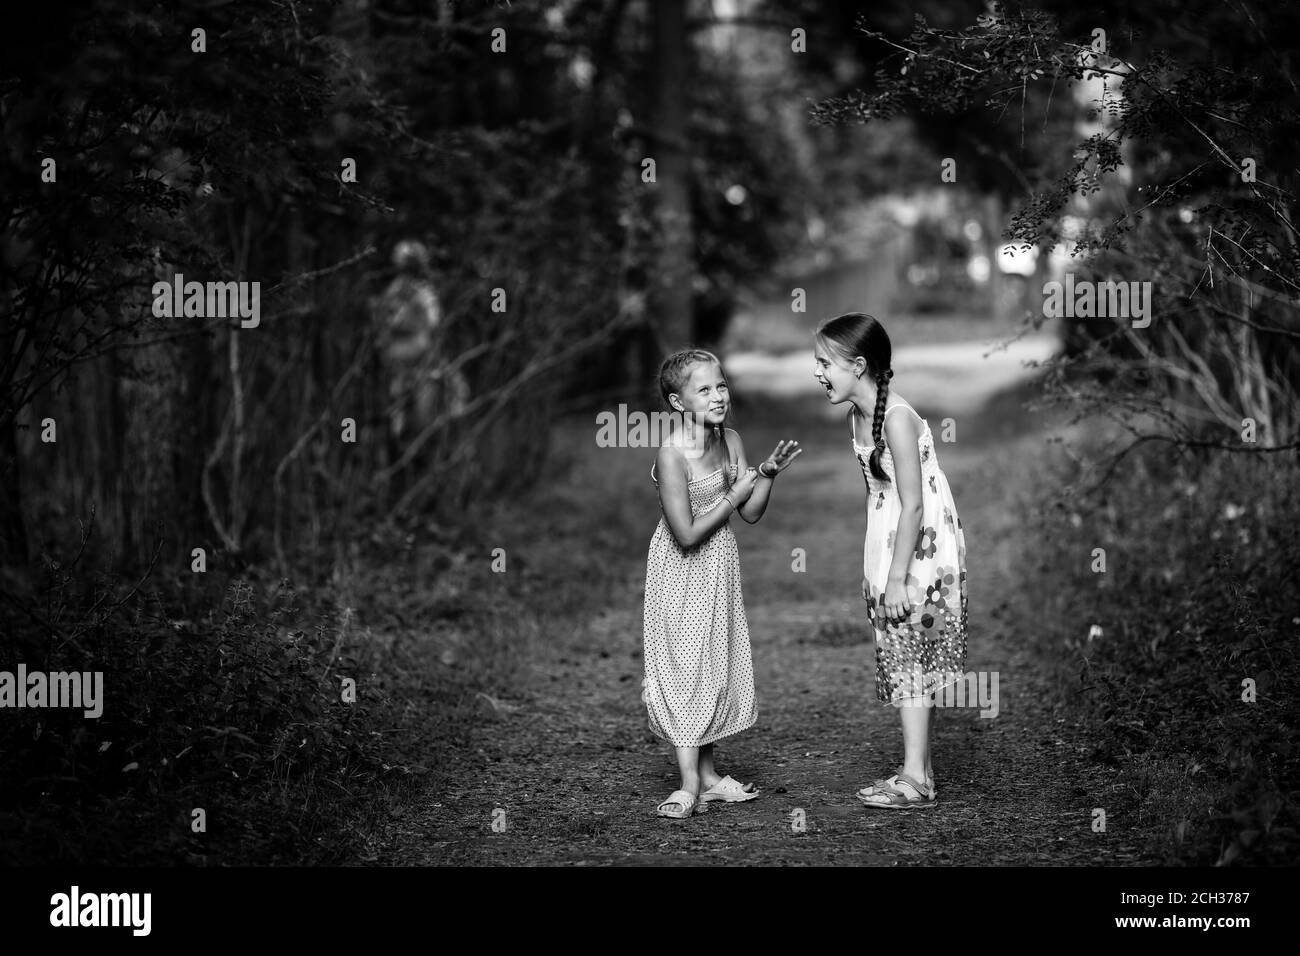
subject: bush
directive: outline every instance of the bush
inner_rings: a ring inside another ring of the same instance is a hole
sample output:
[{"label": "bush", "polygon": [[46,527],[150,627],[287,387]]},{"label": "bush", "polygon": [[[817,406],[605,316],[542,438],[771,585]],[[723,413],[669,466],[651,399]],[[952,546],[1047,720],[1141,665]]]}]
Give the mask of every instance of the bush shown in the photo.
[{"label": "bush", "polygon": [[[1025,592],[1034,602],[1022,612],[1038,624],[1042,651],[1057,662],[1063,696],[1097,741],[1093,758],[1115,766],[1132,787],[1137,817],[1161,823],[1153,850],[1174,864],[1283,863],[1295,860],[1297,763],[1292,736],[1300,712],[1293,689],[1300,674],[1293,645],[1300,621],[1300,599],[1292,585],[1300,576],[1300,545],[1293,532],[1300,519],[1300,482],[1295,461],[1260,455],[1183,456],[1148,448],[1136,453],[1093,500],[1065,497],[1038,502],[1029,547],[1049,548],[1060,560],[1029,561]],[[1094,572],[1095,548],[1105,548],[1105,573]],[[1062,483],[1080,474],[1074,465],[1057,472]]]},{"label": "bush", "polygon": [[[3,651],[3,670],[24,662],[30,670],[103,672],[103,715],[91,721],[78,709],[26,709],[9,712],[0,732],[0,829],[5,863],[326,862],[348,848],[336,831],[326,846],[319,836],[350,809],[353,796],[399,763],[379,729],[398,723],[392,700],[369,674],[374,657],[353,627],[351,609],[311,620],[290,583],[283,580],[264,593],[254,578],[230,579],[217,609],[197,623],[172,610],[183,605],[156,592],[145,596],[106,579],[85,595],[72,594],[73,572],[50,565],[51,591],[63,602],[49,618],[65,623],[47,638],[28,635]],[[339,690],[343,676],[356,680],[355,703],[345,703]],[[206,832],[194,832],[195,808],[204,810]],[[108,604],[114,612],[94,621],[94,609]]]}]

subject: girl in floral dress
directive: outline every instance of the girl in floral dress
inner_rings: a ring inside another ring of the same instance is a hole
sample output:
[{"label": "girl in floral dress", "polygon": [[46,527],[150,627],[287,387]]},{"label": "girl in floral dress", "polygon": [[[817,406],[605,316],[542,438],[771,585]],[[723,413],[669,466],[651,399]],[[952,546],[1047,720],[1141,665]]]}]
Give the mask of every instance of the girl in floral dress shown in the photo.
[{"label": "girl in floral dress", "polygon": [[904,741],[904,763],[897,773],[857,792],[858,799],[870,808],[933,807],[936,796],[929,746],[935,693],[964,678],[967,605],[964,535],[951,490],[939,465],[929,424],[890,387],[892,348],[884,328],[875,318],[861,313],[850,313],[822,322],[815,335],[815,374],[833,405],[849,401],[853,447],[867,482],[867,515],[862,592],[875,633],[877,698],[899,707]]}]

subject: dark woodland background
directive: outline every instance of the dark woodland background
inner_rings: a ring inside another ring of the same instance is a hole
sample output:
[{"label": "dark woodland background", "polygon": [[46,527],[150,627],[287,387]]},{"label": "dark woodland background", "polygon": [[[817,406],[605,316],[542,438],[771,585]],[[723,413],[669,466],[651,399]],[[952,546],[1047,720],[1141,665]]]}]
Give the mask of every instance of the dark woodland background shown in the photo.
[{"label": "dark woodland background", "polygon": [[[551,654],[608,656],[607,645],[571,636],[616,605],[632,613],[656,506],[640,460],[607,469],[592,440],[597,410],[658,407],[654,375],[664,353],[696,343],[732,356],[809,355],[815,321],[854,308],[880,316],[901,347],[1050,338],[1050,356],[998,394],[966,433],[985,477],[955,491],[1008,517],[998,534],[1011,568],[998,607],[1056,719],[1073,729],[1089,765],[1133,783],[1132,860],[1191,864],[1296,862],[1296,644],[1300,623],[1297,181],[1300,7],[1254,0],[1004,4],[919,0],[854,3],[692,0],[145,2],[42,3],[5,32],[0,68],[0,666],[105,672],[106,712],[0,710],[0,863],[351,863],[416,859],[393,849],[392,821],[488,772],[494,722],[526,719],[531,676]],[[1080,275],[1154,283],[1153,324],[1042,317],[1040,286],[1066,268]],[[173,277],[261,281],[261,324],[152,316],[152,284]],[[838,424],[761,388],[737,389],[739,422],[780,424],[750,444],[808,435],[853,478]],[[472,839],[448,830],[420,862],[557,860],[555,847],[488,856],[490,797]],[[558,834],[573,852],[622,853],[636,832],[588,822]],[[851,610],[816,621],[869,657],[863,617]],[[817,507],[794,468],[781,482],[792,526]],[[559,754],[533,769],[541,792],[593,755]],[[1040,427],[1032,453],[1010,458],[977,443]],[[607,704],[638,723],[635,679]],[[1105,545],[1111,571],[1091,572],[1092,548]],[[807,312],[791,311],[792,289],[807,290]],[[853,597],[851,566],[832,592]],[[1099,26],[1109,52],[1090,53]]]}]

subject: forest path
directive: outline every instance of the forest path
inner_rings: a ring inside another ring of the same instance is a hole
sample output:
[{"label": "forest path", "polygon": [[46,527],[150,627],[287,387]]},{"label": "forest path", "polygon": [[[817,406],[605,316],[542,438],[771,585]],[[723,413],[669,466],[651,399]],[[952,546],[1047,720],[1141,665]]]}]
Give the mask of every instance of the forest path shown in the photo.
[{"label": "forest path", "polygon": [[[676,822],[656,817],[655,806],[677,786],[671,750],[648,731],[641,689],[641,600],[645,552],[659,509],[647,470],[653,451],[596,448],[592,423],[572,426],[561,443],[572,463],[570,473],[533,504],[559,532],[560,546],[524,536],[512,544],[547,575],[565,574],[564,549],[585,541],[620,575],[601,612],[580,622],[561,640],[519,649],[528,656],[510,696],[487,701],[462,773],[406,809],[373,846],[378,865],[809,864],[1117,864],[1142,862],[1128,812],[1134,797],[1122,780],[1087,759],[1093,744],[1053,710],[1045,666],[1031,647],[1032,617],[1012,620],[1017,566],[1061,556],[1019,534],[1023,463],[1042,455],[1049,429],[1020,408],[1025,371],[1018,360],[981,368],[986,349],[973,345],[921,347],[895,359],[896,381],[939,435],[943,418],[952,418],[957,440],[936,446],[963,520],[968,549],[969,623],[967,670],[998,674],[998,712],[985,719],[976,705],[937,712],[934,762],[940,804],[928,811],[878,812],[862,808],[853,792],[902,763],[898,714],[875,700],[873,658],[860,595],[864,484],[851,451],[843,407],[830,408],[812,382],[810,357],[802,356],[809,389],[797,385],[798,359],[747,357],[732,369],[740,432],[752,460],[766,453],[780,438],[797,438],[807,449],[779,480],[767,514],[757,526],[736,525],[755,671],[759,721],[751,730],[718,743],[719,769],[761,787],[761,798]],[[636,541],[602,536],[582,506],[583,494],[622,494],[645,531]],[[1093,832],[1094,807],[1107,808],[1109,832]],[[792,571],[792,549],[806,550],[806,572]],[[962,374],[960,391],[935,387]],[[923,395],[947,395],[947,404],[923,401]]]}]

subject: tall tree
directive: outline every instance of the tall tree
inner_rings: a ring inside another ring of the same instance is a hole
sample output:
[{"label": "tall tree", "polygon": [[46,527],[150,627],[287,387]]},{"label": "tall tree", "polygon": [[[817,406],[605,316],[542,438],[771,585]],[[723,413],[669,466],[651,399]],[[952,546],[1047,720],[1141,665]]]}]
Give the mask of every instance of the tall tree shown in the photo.
[{"label": "tall tree", "polygon": [[695,266],[693,229],[690,199],[690,153],[687,139],[690,103],[686,90],[692,68],[686,25],[686,0],[656,0],[653,6],[652,81],[652,152],[656,170],[655,220],[658,230],[658,245],[655,266],[650,282],[649,313],[662,350],[667,351],[690,345]]}]

